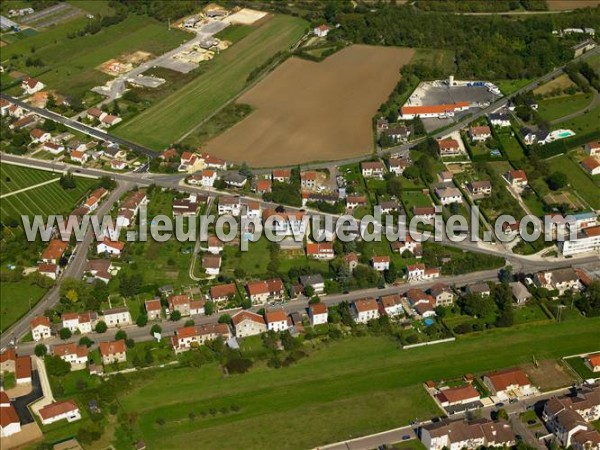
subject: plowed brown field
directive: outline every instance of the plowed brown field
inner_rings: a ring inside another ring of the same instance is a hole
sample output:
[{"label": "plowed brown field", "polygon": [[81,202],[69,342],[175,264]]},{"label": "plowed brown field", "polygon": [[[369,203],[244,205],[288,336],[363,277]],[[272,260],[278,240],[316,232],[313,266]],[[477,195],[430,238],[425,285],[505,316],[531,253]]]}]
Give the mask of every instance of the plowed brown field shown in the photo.
[{"label": "plowed brown field", "polygon": [[371,153],[373,146],[373,137],[371,120],[378,108],[387,98],[399,79],[399,69],[410,61],[414,53],[413,49],[356,45],[347,48],[318,63],[295,58],[289,59],[253,88],[239,98],[238,102],[252,105],[255,109],[251,115],[208,143],[203,150],[235,162],[245,161],[255,167],[266,167],[315,161],[336,160]]}]

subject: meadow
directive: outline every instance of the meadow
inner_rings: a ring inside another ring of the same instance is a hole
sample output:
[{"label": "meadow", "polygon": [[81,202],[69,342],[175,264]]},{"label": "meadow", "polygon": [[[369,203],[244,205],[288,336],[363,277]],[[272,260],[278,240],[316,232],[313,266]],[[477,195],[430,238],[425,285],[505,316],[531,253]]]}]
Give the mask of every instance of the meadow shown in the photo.
[{"label": "meadow", "polygon": [[584,109],[588,105],[592,102],[593,94],[589,93],[590,94],[581,94],[563,97],[554,98],[542,100],[539,103],[538,113],[546,120],[551,121],[561,118]]},{"label": "meadow", "polygon": [[[453,343],[402,351],[397,342],[388,337],[356,337],[318,345],[320,349],[293,366],[277,370],[258,365],[245,375],[225,376],[217,365],[210,364],[197,369],[183,368],[136,375],[135,387],[118,399],[126,412],[137,412],[139,419],[137,425],[147,444],[156,448],[207,447],[236,448],[307,448],[404,425],[417,418],[426,419],[440,413],[420,384],[425,380],[458,377],[468,373],[477,373],[531,362],[532,357],[542,360],[593,350],[590,345],[600,338],[600,318],[539,325],[527,325],[489,331],[460,338]],[[211,410],[218,411],[237,405],[237,412],[206,414]],[[164,425],[159,425],[156,419],[164,419]],[[195,419],[188,418],[191,412],[195,414]]]},{"label": "meadow", "polygon": [[570,186],[591,206],[595,209],[600,209],[600,198],[598,194],[600,191],[600,181],[591,179],[569,156],[563,154],[547,160],[552,172],[559,171],[568,175]]},{"label": "meadow", "polygon": [[161,150],[170,144],[176,141],[203,121],[242,91],[246,85],[248,77],[253,71],[269,61],[276,54],[287,49],[303,35],[307,25],[303,20],[287,16],[274,16],[231,47],[206,64],[206,71],[171,95],[147,109],[136,117],[115,129],[116,134],[157,150]]},{"label": "meadow", "polygon": [[0,332],[4,331],[21,317],[42,298],[46,291],[44,288],[31,284],[26,279],[18,282],[0,282]]},{"label": "meadow", "polygon": [[[178,30],[168,30],[167,26],[149,17],[130,15],[123,21],[115,25],[104,28],[96,34],[70,39],[66,35],[79,31],[87,22],[87,18],[79,18],[15,42],[2,48],[3,59],[16,58],[11,60],[14,68],[39,79],[53,89],[65,95],[81,97],[92,87],[103,84],[112,77],[96,69],[99,65],[112,58],[116,58],[123,54],[140,50],[159,55],[187,41],[194,35]],[[26,56],[42,59],[44,66],[38,68],[26,67]]]}]

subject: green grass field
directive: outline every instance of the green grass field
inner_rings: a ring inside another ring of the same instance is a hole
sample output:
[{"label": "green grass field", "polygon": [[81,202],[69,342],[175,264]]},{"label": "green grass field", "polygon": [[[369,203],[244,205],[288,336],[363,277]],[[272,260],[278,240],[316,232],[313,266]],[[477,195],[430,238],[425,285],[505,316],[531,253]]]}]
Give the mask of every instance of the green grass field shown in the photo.
[{"label": "green grass field", "polygon": [[115,129],[115,133],[156,150],[160,150],[172,143],[212,114],[225,103],[240,93],[245,86],[249,74],[256,68],[267,62],[277,52],[287,49],[302,36],[306,28],[306,23],[302,20],[287,16],[275,16],[210,62],[206,72],[183,87],[173,94],[144,111],[138,116]]},{"label": "green grass field", "polygon": [[565,359],[565,361],[583,380],[592,378],[596,378],[596,376],[589,368],[584,361],[582,357],[576,357]]},{"label": "green grass field", "polygon": [[510,132],[499,132],[497,136],[508,159],[512,161],[518,161],[524,159],[525,155],[523,149],[515,137],[511,136]]},{"label": "green grass field", "polygon": [[[424,419],[440,413],[420,384],[427,379],[451,378],[530,362],[533,356],[540,360],[588,351],[600,336],[600,318],[499,329],[460,338],[454,343],[401,351],[397,342],[385,337],[351,338],[322,345],[321,349],[293,366],[278,370],[255,366],[247,375],[225,376],[216,365],[207,365],[197,369],[185,368],[135,375],[137,386],[118,399],[125,410],[139,415],[138,426],[147,445],[157,448],[194,448],[218,446],[222,448],[308,448],[404,425],[417,418]],[[239,406],[239,411],[201,416],[212,408],[219,410],[234,404]],[[196,412],[196,420],[188,420],[189,412]],[[155,423],[159,417],[166,421],[162,426]],[[281,424],[294,423],[294,427]]]},{"label": "green grass field", "polygon": [[500,80],[493,82],[501,91],[504,95],[508,95],[526,86],[532,82],[528,79],[519,79],[517,80]]},{"label": "green grass field", "polygon": [[[159,55],[190,39],[192,35],[179,30],[168,30],[166,26],[148,17],[130,15],[123,22],[103,29],[96,34],[72,39],[67,38],[68,33],[76,32],[84,27],[88,19],[82,18],[71,21],[33,36],[20,40],[2,48],[2,59],[8,59],[15,55],[24,55],[13,61],[15,68],[38,78],[52,88],[61,93],[81,97],[90,88],[108,81],[111,77],[96,69],[101,64],[112,58],[116,58],[123,54],[140,50]],[[25,59],[30,55],[42,60],[44,67],[34,69],[25,65]]]},{"label": "green grass field", "polygon": [[32,284],[25,280],[18,282],[4,282],[0,283],[0,332],[2,332],[14,323],[29,310],[31,301],[31,308],[40,300],[47,290]]},{"label": "green grass field", "polygon": [[[96,180],[85,178],[77,178],[75,190],[63,190],[58,181],[7,197],[3,198],[0,205],[0,218],[4,219],[8,217],[17,218],[24,214],[32,216],[38,214],[45,216],[52,214],[69,214],[76,204],[81,201],[90,189],[97,184]],[[60,177],[60,174],[54,174],[38,170],[3,164],[0,168],[2,175],[1,190],[2,194],[34,185],[52,178]],[[13,181],[7,183],[7,176]]]},{"label": "green grass field", "polygon": [[595,209],[600,209],[600,197],[598,194],[600,191],[600,181],[594,181],[579,167],[580,166],[567,156],[563,154],[547,160],[552,172],[555,171],[560,171],[568,175],[570,186],[575,190]]},{"label": "green grass field", "polygon": [[584,134],[600,130],[600,106],[597,106],[590,111],[575,118],[555,125],[551,129],[570,129],[579,134]]},{"label": "green grass field", "polygon": [[454,52],[451,50],[434,49],[424,48],[417,48],[410,62],[412,64],[422,64],[429,67],[436,68],[440,68],[446,70],[450,67],[454,67]]},{"label": "green grass field", "polygon": [[539,103],[538,113],[545,119],[549,121],[555,120],[568,115],[582,110],[591,103],[593,96],[590,92],[589,94],[581,94],[563,97],[541,100]]}]

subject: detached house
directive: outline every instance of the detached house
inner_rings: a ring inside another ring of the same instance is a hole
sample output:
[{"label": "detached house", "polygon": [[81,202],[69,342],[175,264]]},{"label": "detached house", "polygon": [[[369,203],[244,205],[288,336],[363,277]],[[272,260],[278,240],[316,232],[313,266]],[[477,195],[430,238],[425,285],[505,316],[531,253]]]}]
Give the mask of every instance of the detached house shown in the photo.
[{"label": "detached house", "polygon": [[218,214],[221,215],[228,214],[236,217],[240,215],[242,206],[239,198],[236,197],[226,196],[219,197],[218,210]]},{"label": "detached house", "polygon": [[103,311],[103,319],[108,327],[114,327],[130,325],[132,324],[132,319],[128,309],[123,307],[118,308],[114,308]]},{"label": "detached house", "polygon": [[66,420],[70,423],[81,419],[80,411],[75,401],[71,400],[66,400],[68,401],[54,402],[45,406],[38,411],[41,421],[43,425],[48,425],[61,420]]},{"label": "detached house", "polygon": [[561,295],[568,291],[573,291],[573,292],[581,290],[581,285],[578,274],[574,269],[569,267],[569,268],[558,269],[550,271],[543,271],[537,272],[534,276],[534,283],[539,287],[551,290],[557,290],[560,296]]},{"label": "detached house", "polygon": [[167,300],[168,308],[167,312],[170,314],[174,312],[174,311],[178,311],[182,316],[190,316],[190,304],[191,300],[188,295],[182,294],[184,295],[175,295],[169,296]]},{"label": "detached house", "polygon": [[373,256],[371,259],[371,264],[374,269],[378,271],[382,272],[386,270],[389,270],[391,260],[389,256]]},{"label": "detached house", "polygon": [[395,174],[396,175],[401,175],[404,173],[405,169],[409,167],[410,166],[410,162],[408,159],[390,158],[388,163],[389,165],[389,170],[390,172]]},{"label": "detached house", "polygon": [[301,187],[305,189],[315,189],[317,186],[317,182],[318,176],[317,172],[311,171],[306,171],[301,173]]},{"label": "detached house", "polygon": [[435,219],[436,211],[434,206],[422,207],[418,207],[414,206],[413,209],[413,217],[418,218],[426,222],[433,222]]},{"label": "detached house", "polygon": [[595,175],[599,175],[600,173],[600,161],[594,157],[587,157],[580,161],[580,163],[581,167],[589,174],[593,176]]},{"label": "detached house", "polygon": [[52,137],[50,133],[45,131],[38,128],[35,128],[30,132],[30,136],[32,140],[32,143],[44,143],[49,141]]},{"label": "detached house", "polygon": [[421,243],[416,241],[407,234],[404,240],[395,241],[391,243],[392,250],[402,255],[404,252],[408,252],[417,258],[422,258],[422,247]]},{"label": "detached house", "polygon": [[505,174],[505,177],[511,186],[518,188],[522,188],[528,185],[528,180],[525,171],[521,170],[511,170]]},{"label": "detached house", "polygon": [[442,139],[438,140],[438,149],[440,157],[448,156],[452,156],[457,155],[461,153],[460,149],[460,145],[458,141],[454,139],[450,138],[445,138],[447,139]]},{"label": "detached house", "polygon": [[95,327],[98,320],[97,312],[92,311],[81,313],[64,313],[61,318],[62,320],[62,327],[69,329],[73,333],[77,332],[84,334],[91,333]]},{"label": "detached house", "polygon": [[435,193],[439,200],[442,205],[448,205],[454,203],[462,203],[462,196],[460,190],[456,188],[450,187],[435,188]]},{"label": "detached house", "polygon": [[24,90],[26,94],[31,95],[35,93],[44,89],[45,85],[40,81],[36,79],[28,77],[27,77],[23,79],[21,86],[23,90]]},{"label": "detached house", "polygon": [[270,299],[283,299],[285,292],[283,283],[281,279],[270,279],[272,280],[250,282],[246,284],[246,290],[248,295],[253,304],[264,304]]},{"label": "detached house", "polygon": [[382,162],[378,161],[371,161],[367,162],[361,162],[361,172],[364,178],[383,178],[384,172],[384,166]]},{"label": "detached house", "polygon": [[68,362],[71,366],[71,370],[80,370],[85,368],[88,361],[88,347],[85,345],[78,345],[75,343],[68,343],[53,346],[52,351],[52,355],[60,357],[64,361]]},{"label": "detached house", "polygon": [[162,307],[160,299],[156,298],[157,299],[145,300],[145,308],[148,320],[159,320],[161,317]]},{"label": "detached house", "polygon": [[306,252],[307,256],[317,259],[324,260],[330,260],[335,258],[335,252],[334,254],[333,244],[329,242],[323,242],[317,243],[307,242],[306,247]]},{"label": "detached house", "polygon": [[377,302],[374,298],[366,298],[364,299],[357,300],[352,303],[352,312],[354,319],[356,323],[366,323],[371,320],[380,318],[379,309]]},{"label": "detached house", "polygon": [[435,306],[451,306],[454,301],[455,295],[451,288],[447,285],[443,283],[438,283],[429,288],[429,293],[435,301]]},{"label": "detached house", "polygon": [[486,196],[492,194],[492,186],[491,182],[487,180],[481,181],[473,181],[468,183],[467,186],[469,190],[473,196]]},{"label": "detached house", "polygon": [[120,241],[114,241],[105,236],[103,241],[97,243],[97,254],[107,254],[113,256],[120,256],[124,248],[125,243]]},{"label": "detached house", "polygon": [[277,310],[267,311],[265,313],[265,319],[267,330],[277,332],[284,331],[288,329],[288,321],[286,312],[282,308]]},{"label": "detached house", "polygon": [[248,311],[242,310],[232,316],[232,323],[234,328],[235,336],[239,338],[261,334],[267,331],[267,326],[264,319],[261,315]]},{"label": "detached house", "polygon": [[400,295],[396,294],[392,294],[380,297],[380,311],[382,315],[386,315],[390,317],[395,317],[404,313]]},{"label": "detached house", "polygon": [[127,357],[126,352],[126,347],[125,340],[121,339],[122,340],[107,342],[100,342],[99,347],[100,354],[104,365],[125,362]]},{"label": "detached house", "polygon": [[276,169],[272,171],[272,179],[273,181],[284,182],[289,183],[291,180],[291,170],[289,169]]},{"label": "detached house", "polygon": [[32,337],[35,342],[51,337],[51,332],[50,321],[47,317],[43,316],[38,316],[32,320],[30,324],[31,326]]},{"label": "detached house", "polygon": [[470,423],[462,419],[454,420],[447,420],[447,419],[422,427],[420,431],[420,435],[421,441],[427,450],[440,450],[444,449],[455,450],[460,450],[464,449],[473,450],[485,446],[489,448],[496,447],[509,448],[515,444],[516,438],[514,433],[509,423],[502,421],[494,422],[488,419],[480,419]]},{"label": "detached house", "polygon": [[491,131],[489,126],[477,126],[469,128],[469,135],[472,141],[477,142],[483,142],[491,137]]},{"label": "detached house", "polygon": [[483,376],[483,382],[490,391],[500,399],[507,399],[511,397],[518,397],[522,395],[526,395],[532,392],[532,385],[525,371],[519,368],[513,368],[505,370],[488,373]]},{"label": "detached house", "polygon": [[320,303],[309,304],[308,313],[309,319],[312,327],[313,326],[322,324],[326,324],[328,321],[328,308],[326,304]]},{"label": "detached house", "polygon": [[211,300],[216,303],[228,301],[237,295],[237,289],[234,283],[226,284],[212,286],[209,291]]},{"label": "detached house", "polygon": [[586,155],[591,156],[600,156],[600,141],[593,141],[585,144],[584,149]]},{"label": "detached house", "polygon": [[488,115],[488,119],[490,123],[492,126],[503,127],[508,127],[511,125],[510,118],[509,114],[500,112],[501,113],[492,113]]},{"label": "detached house", "polygon": [[217,255],[207,254],[202,257],[202,267],[204,268],[207,275],[215,276],[219,275],[220,271],[221,263],[221,256]]},{"label": "detached house", "polygon": [[367,200],[365,196],[350,196],[346,197],[346,207],[348,210],[352,210],[356,208],[366,206],[367,204]]},{"label": "detached house", "polygon": [[176,353],[188,350],[195,346],[204,345],[207,341],[211,341],[221,337],[225,340],[229,339],[231,337],[231,333],[227,324],[210,324],[198,326],[192,326],[180,328],[176,330],[174,336],[171,337],[171,343]]}]

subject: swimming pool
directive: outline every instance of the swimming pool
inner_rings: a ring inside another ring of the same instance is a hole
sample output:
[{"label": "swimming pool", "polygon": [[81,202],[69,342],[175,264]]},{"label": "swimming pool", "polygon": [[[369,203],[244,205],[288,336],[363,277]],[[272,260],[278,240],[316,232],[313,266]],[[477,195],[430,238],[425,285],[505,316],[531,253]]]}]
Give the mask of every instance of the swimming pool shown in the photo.
[{"label": "swimming pool", "polygon": [[571,130],[561,129],[553,131],[549,134],[549,140],[551,141],[568,138],[576,135],[576,133]]},{"label": "swimming pool", "polygon": [[426,326],[430,326],[434,324],[435,322],[434,320],[430,318],[426,318],[425,320],[424,318],[424,325]]}]

